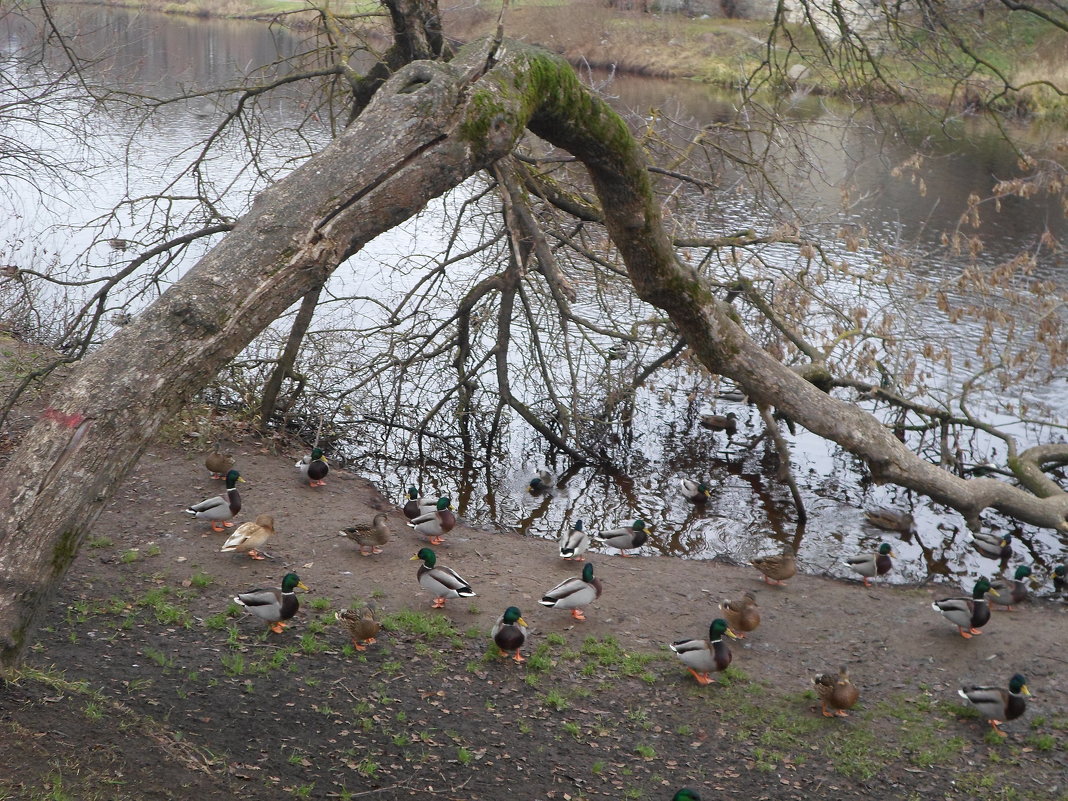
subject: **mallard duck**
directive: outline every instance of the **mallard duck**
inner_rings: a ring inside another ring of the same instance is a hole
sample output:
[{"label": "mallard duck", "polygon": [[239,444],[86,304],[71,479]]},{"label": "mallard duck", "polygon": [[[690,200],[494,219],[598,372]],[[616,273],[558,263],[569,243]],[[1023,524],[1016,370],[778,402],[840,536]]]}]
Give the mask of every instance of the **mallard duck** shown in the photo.
[{"label": "mallard duck", "polygon": [[433,510],[415,518],[409,521],[408,525],[414,528],[416,532],[427,537],[431,545],[439,545],[444,543],[444,536],[454,528],[457,521],[451,505],[451,499],[447,496],[443,496],[438,499]]},{"label": "mallard duck", "polygon": [[300,607],[294,591],[298,588],[308,591],[308,587],[302,583],[296,573],[287,573],[282,580],[281,589],[269,588],[254,589],[235,596],[233,600],[243,607],[245,611],[265,620],[273,633],[281,633],[285,627],[285,621],[293,617]]},{"label": "mallard duck", "polygon": [[620,550],[620,556],[628,556],[626,550],[639,548],[647,541],[650,530],[644,520],[637,519],[628,527],[622,527],[597,533],[592,536],[594,540]]},{"label": "mallard duck", "polygon": [[444,608],[447,599],[461,597],[474,597],[476,594],[466,581],[453,570],[443,565],[436,565],[436,553],[429,548],[422,548],[410,559],[423,561],[417,572],[417,580],[421,587],[435,593],[436,597],[432,604],[432,608]]},{"label": "mallard duck", "polygon": [[390,534],[390,528],[388,522],[388,516],[385,512],[374,515],[373,521],[369,526],[365,524],[350,526],[343,529],[339,532],[340,536],[345,536],[359,545],[359,552],[361,556],[369,556],[373,554],[378,554],[383,552],[382,546],[388,542]]},{"label": "mallard duck", "polygon": [[755,558],[749,562],[763,574],[763,579],[767,584],[784,585],[786,580],[796,575],[796,559],[794,550],[790,545],[786,545],[781,553]]},{"label": "mallard duck", "polygon": [[997,596],[1006,599],[995,602],[1011,611],[1014,604],[1021,604],[1029,598],[1030,584],[1028,579],[1032,574],[1032,569],[1026,565],[1020,565],[1016,569],[1012,580],[1001,580],[992,582],[992,586]]},{"label": "mallard duck", "polygon": [[745,638],[745,633],[756,629],[761,621],[760,613],[753,593],[746,591],[740,599],[735,600],[727,599],[723,600],[718,607],[723,613],[731,629],[738,638]]},{"label": "mallard duck", "polygon": [[732,653],[722,638],[724,634],[730,637],[737,637],[724,618],[716,618],[711,622],[707,639],[693,639],[676,641],[669,647],[687,667],[699,684],[707,685],[713,682],[711,673],[725,670],[732,662]]},{"label": "mallard duck", "polygon": [[526,640],[528,630],[526,621],[522,618],[520,610],[514,606],[509,606],[497,620],[491,629],[491,637],[504,657],[513,652],[514,661],[519,662],[525,661],[520,652]]},{"label": "mallard duck", "polygon": [[682,788],[677,791],[673,797],[672,801],[701,801],[700,795],[696,791],[689,788]]},{"label": "mallard duck", "polygon": [[335,618],[346,627],[354,648],[359,651],[366,650],[367,644],[374,644],[381,627],[375,616],[373,608],[369,605],[357,610],[347,610],[335,612]]},{"label": "mallard duck", "polygon": [[231,469],[226,476],[226,494],[207,499],[197,504],[188,507],[185,511],[197,519],[210,521],[212,529],[217,532],[222,532],[225,527],[233,527],[233,523],[229,521],[241,511],[242,503],[236,484],[244,481],[237,470]]},{"label": "mallard duck", "polygon": [[303,479],[307,480],[310,487],[316,487],[325,485],[325,479],[329,472],[329,466],[322,449],[314,447],[310,455],[305,456],[295,464]]},{"label": "mallard duck", "polygon": [[1052,574],[1052,580],[1055,592],[1062,593],[1068,590],[1068,565],[1061,564],[1054,567]]},{"label": "mallard duck", "polygon": [[863,510],[868,523],[882,529],[903,532],[909,532],[914,530],[915,524],[912,514],[886,507],[876,507]]},{"label": "mallard duck", "polygon": [[957,693],[971,703],[988,722],[997,734],[1003,737],[1007,734],[998,727],[1000,723],[1020,717],[1026,711],[1026,702],[1023,696],[1030,696],[1025,677],[1018,673],[1012,676],[1007,690],[1000,687],[972,685],[961,687]]},{"label": "mallard duck", "polygon": [[708,485],[701,481],[697,481],[683,477],[681,481],[682,494],[687,501],[697,504],[704,503],[708,500],[711,494],[711,489]]},{"label": "mallard duck", "polygon": [[272,537],[275,533],[273,516],[269,514],[261,514],[253,521],[249,521],[241,524],[231,534],[221,548],[219,552],[229,552],[246,551],[249,557],[258,560],[262,560],[269,557],[269,554],[262,554],[258,549]]},{"label": "mallard duck", "polygon": [[992,589],[990,582],[984,577],[980,577],[974,585],[971,597],[955,597],[939,600],[932,603],[932,608],[941,614],[957,626],[962,637],[967,638],[980,634],[979,629],[990,620],[990,608],[984,596],[988,593],[997,596],[996,591]]},{"label": "mallard duck", "polygon": [[883,542],[875,552],[860,554],[846,558],[844,562],[850,569],[862,576],[865,587],[871,587],[871,577],[884,575],[892,569],[891,557],[896,557],[889,543]]},{"label": "mallard duck", "polygon": [[559,542],[559,553],[561,558],[576,561],[584,561],[584,553],[588,550],[590,543],[589,533],[584,528],[583,520],[577,520],[571,529],[562,532]]},{"label": "mallard duck", "polygon": [[979,553],[988,558],[998,560],[1003,571],[1013,553],[1011,542],[1013,536],[1009,533],[1001,535],[984,532],[968,533],[968,538]]},{"label": "mallard duck", "polygon": [[820,674],[814,677],[812,681],[815,690],[820,700],[822,713],[824,717],[847,716],[848,712],[856,703],[859,698],[859,689],[851,682],[847,668],[842,666],[837,675],[831,674]]},{"label": "mallard duck", "polygon": [[725,431],[729,436],[733,436],[737,431],[737,415],[733,412],[729,412],[724,415],[716,414],[701,414],[700,419],[700,424],[706,428],[715,431]]},{"label": "mallard duck", "polygon": [[582,621],[586,619],[581,608],[588,605],[601,596],[602,590],[602,584],[595,576],[592,563],[585,563],[581,576],[569,578],[561,582],[547,592],[538,603],[550,608],[570,609],[572,617],[576,620]]},{"label": "mallard duck", "polygon": [[224,479],[229,470],[233,468],[235,461],[233,454],[228,452],[224,453],[219,451],[217,445],[214,451],[208,454],[203,462],[206,468],[210,473],[212,479]]},{"label": "mallard duck", "polygon": [[533,495],[537,495],[547,493],[552,489],[555,479],[552,473],[544,469],[539,469],[536,476],[530,479],[527,489],[527,492]]},{"label": "mallard duck", "polygon": [[406,492],[406,500],[404,504],[401,508],[404,515],[409,521],[435,510],[438,497],[422,497],[420,492],[416,486],[409,486]]}]

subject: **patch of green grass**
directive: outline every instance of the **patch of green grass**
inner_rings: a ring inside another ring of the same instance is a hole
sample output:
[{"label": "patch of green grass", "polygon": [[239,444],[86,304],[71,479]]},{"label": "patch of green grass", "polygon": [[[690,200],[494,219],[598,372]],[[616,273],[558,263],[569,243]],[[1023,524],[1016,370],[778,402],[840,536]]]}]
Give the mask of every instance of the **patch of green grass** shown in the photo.
[{"label": "patch of green grass", "polygon": [[313,655],[328,650],[328,644],[318,638],[314,633],[309,631],[303,634],[300,639],[298,645],[300,652],[306,655]]},{"label": "patch of green grass", "polygon": [[131,548],[123,552],[120,556],[120,562],[127,564],[137,561],[140,557],[139,549],[135,548]]},{"label": "patch of green grass", "polygon": [[225,671],[228,675],[235,676],[242,675],[246,670],[246,664],[245,657],[240,653],[230,653],[221,655],[221,661]]},{"label": "patch of green grass", "polygon": [[332,604],[331,599],[326,597],[316,597],[307,602],[309,607],[316,611],[323,611],[330,608]]},{"label": "patch of green grass", "polygon": [[90,548],[104,548],[111,547],[114,543],[108,536],[93,536],[88,539],[86,544]]},{"label": "patch of green grass", "polygon": [[457,761],[462,765],[467,766],[473,761],[474,755],[468,748],[462,746],[457,749]]},{"label": "patch of green grass", "polygon": [[654,748],[650,746],[642,744],[638,744],[634,749],[637,754],[644,759],[652,759],[656,757],[656,752]]},{"label": "patch of green grass", "polygon": [[547,644],[542,643],[526,658],[526,669],[531,672],[540,673],[548,671],[554,664]]},{"label": "patch of green grass", "polygon": [[550,708],[556,711],[562,711],[568,707],[568,703],[566,697],[559,691],[554,688],[549,690],[542,698],[543,703]]},{"label": "patch of green grass", "polygon": [[563,731],[577,740],[581,740],[582,731],[580,726],[576,722],[567,721],[562,724]]},{"label": "patch of green grass", "polygon": [[189,580],[191,586],[198,589],[204,589],[214,583],[214,577],[209,574],[199,571],[191,576]]},{"label": "patch of green grass", "polygon": [[384,616],[381,620],[382,628],[387,631],[405,633],[425,638],[438,638],[442,637],[459,638],[459,633],[446,617],[409,610],[405,610],[400,612]]}]

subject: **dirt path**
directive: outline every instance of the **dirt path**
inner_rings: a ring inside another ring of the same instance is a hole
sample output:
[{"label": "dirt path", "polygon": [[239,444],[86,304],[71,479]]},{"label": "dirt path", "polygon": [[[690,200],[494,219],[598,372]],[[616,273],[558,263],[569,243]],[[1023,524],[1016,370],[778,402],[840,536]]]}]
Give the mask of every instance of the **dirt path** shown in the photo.
[{"label": "dirt path", "polygon": [[[95,526],[29,658],[30,674],[0,691],[0,799],[232,798],[236,792],[254,798],[491,798],[509,788],[522,798],[670,798],[677,787],[692,785],[707,797],[808,798],[818,789],[835,797],[1032,798],[1065,797],[1068,688],[1064,675],[1068,610],[1060,601],[1035,601],[1014,612],[997,611],[982,635],[966,642],[930,605],[933,599],[959,593],[949,586],[872,587],[799,574],[784,588],[766,586],[753,568],[713,562],[589,554],[605,590],[582,623],[536,603],[546,589],[581,569],[558,558],[554,542],[459,526],[436,552],[471,583],[478,595],[434,611],[409,558],[426,543],[405,526],[396,505],[360,478],[334,470],[319,490],[300,484],[293,463],[300,452],[271,453],[251,438],[233,445],[243,475],[241,522],[265,512],[275,515],[278,534],[265,548],[276,558],[260,562],[217,552],[224,537],[182,513],[186,506],[222,490],[203,470],[202,455],[162,446],[151,449]],[[722,684],[701,688],[664,646],[674,640],[704,635],[721,599],[755,590],[764,621],[746,640],[731,643],[735,661]],[[1025,673],[1034,696],[1024,718],[1006,724],[1002,741],[962,707],[955,691],[963,681],[1005,685],[1013,672]],[[276,586],[290,569],[311,589],[285,634],[267,636],[257,620],[226,615],[233,594],[257,586]],[[849,719],[824,720],[809,687],[812,674],[846,665],[862,690],[861,703]],[[487,631],[507,605],[519,606],[533,630],[522,666],[489,654]],[[333,619],[334,610],[373,601],[388,625],[377,644],[357,654]],[[337,531],[378,511],[389,511],[393,536],[382,555],[364,558]]]}]

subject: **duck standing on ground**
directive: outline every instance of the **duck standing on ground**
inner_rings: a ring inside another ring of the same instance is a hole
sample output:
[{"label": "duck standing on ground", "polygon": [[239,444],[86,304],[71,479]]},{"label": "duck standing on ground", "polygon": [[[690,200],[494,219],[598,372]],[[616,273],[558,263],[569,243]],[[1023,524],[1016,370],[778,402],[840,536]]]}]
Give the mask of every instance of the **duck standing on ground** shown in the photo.
[{"label": "duck standing on ground", "polygon": [[784,585],[786,580],[796,575],[796,559],[794,550],[791,545],[786,545],[781,553],[755,558],[749,562],[763,574],[763,579],[766,583],[776,585]]},{"label": "duck standing on ground", "polygon": [[695,504],[704,504],[710,497],[711,493],[711,489],[707,484],[702,481],[697,481],[686,478],[682,478],[680,483],[683,496],[688,501]]},{"label": "duck standing on ground", "polygon": [[423,515],[431,513],[435,510],[437,502],[441,496],[427,497],[422,496],[417,487],[413,486],[409,486],[406,493],[406,500],[401,509],[403,513],[408,520],[412,520]]},{"label": "duck standing on ground", "polygon": [[585,563],[581,576],[569,578],[561,582],[544,594],[539,603],[546,607],[571,610],[571,615],[575,620],[582,621],[586,619],[581,607],[587,606],[595,600],[600,597],[603,588],[601,582],[595,576],[592,563]]},{"label": "duck standing on ground", "polygon": [[275,524],[273,516],[269,514],[261,514],[256,517],[255,521],[249,521],[241,524],[232,532],[221,548],[219,552],[232,552],[245,551],[251,559],[262,560],[271,556],[258,551],[275,533]]},{"label": "duck standing on ground", "polygon": [[1005,598],[995,603],[1005,606],[1007,611],[1013,611],[1013,605],[1021,604],[1028,599],[1030,590],[1029,578],[1032,574],[1032,569],[1026,565],[1020,565],[1015,569],[1013,580],[1000,580],[992,583],[993,589],[997,597]]},{"label": "duck standing on ground", "polygon": [[522,618],[520,610],[514,606],[509,606],[494,624],[491,630],[491,637],[503,656],[507,657],[510,653],[514,653],[513,659],[517,662],[525,661],[521,654],[520,650],[525,643],[528,633],[527,622]]},{"label": "duck standing on ground", "polygon": [[726,599],[719,604],[719,608],[723,613],[731,629],[739,639],[745,638],[745,633],[756,629],[761,621],[760,613],[753,593],[746,591],[740,599],[734,600]]},{"label": "duck standing on ground", "polygon": [[713,682],[711,673],[725,670],[732,662],[732,653],[722,638],[724,634],[732,638],[736,636],[724,618],[716,618],[711,622],[707,639],[698,638],[676,641],[669,646],[691,673],[700,685],[707,685]]},{"label": "duck standing on ground", "polygon": [[365,557],[374,554],[379,554],[383,552],[382,546],[388,542],[390,534],[387,513],[380,513],[375,515],[370,525],[362,524],[346,527],[339,532],[340,536],[345,536],[358,544],[360,555]]},{"label": "duck standing on ground", "polygon": [[226,528],[235,525],[230,521],[241,511],[242,503],[236,484],[244,481],[237,470],[231,469],[226,476],[226,494],[207,499],[197,504],[188,507],[185,511],[196,519],[206,520],[211,522],[212,531],[221,532]]},{"label": "duck standing on ground", "polygon": [[314,447],[310,455],[305,456],[295,464],[303,479],[307,480],[310,487],[317,487],[325,485],[325,479],[329,472],[329,466],[322,449]]},{"label": "duck standing on ground", "polygon": [[420,586],[434,593],[436,596],[431,608],[444,608],[447,599],[462,597],[474,597],[476,594],[467,582],[452,569],[443,565],[436,565],[436,553],[429,548],[422,548],[410,559],[423,561],[417,572],[417,579]]},{"label": "duck standing on ground", "polygon": [[846,558],[844,562],[850,569],[862,576],[865,587],[871,587],[871,578],[884,575],[892,569],[891,557],[896,557],[889,543],[881,543],[876,552],[860,554]]},{"label": "duck standing on ground", "polygon": [[1026,702],[1023,697],[1031,695],[1026,685],[1026,678],[1018,673],[1011,677],[1007,690],[1001,687],[970,685],[961,687],[958,694],[970,702],[989,723],[995,732],[1003,738],[1007,734],[998,727],[1002,722],[1018,718],[1026,711]]},{"label": "duck standing on ground", "polygon": [[218,451],[218,444],[215,449],[206,456],[204,463],[205,467],[210,473],[212,479],[223,480],[230,469],[234,468],[235,460],[233,454],[229,452],[225,453]]},{"label": "duck standing on ground", "polygon": [[628,527],[622,527],[593,534],[593,539],[600,543],[605,544],[620,550],[620,555],[626,557],[626,550],[639,548],[647,541],[650,530],[644,520],[638,518]]},{"label": "duck standing on ground", "polygon": [[819,674],[813,678],[813,686],[820,700],[822,714],[826,717],[844,717],[848,715],[847,711],[853,707],[859,698],[859,689],[851,681],[847,668],[842,666],[837,675],[831,674]]},{"label": "duck standing on ground", "polygon": [[561,558],[576,561],[584,561],[585,557],[582,555],[588,550],[590,543],[590,535],[584,528],[583,520],[577,520],[571,528],[562,532],[559,542],[559,553]]},{"label": "duck standing on ground", "polygon": [[988,579],[980,577],[974,585],[971,597],[952,597],[933,602],[931,607],[957,626],[961,636],[967,639],[982,633],[979,629],[990,620],[990,609],[985,595],[989,593],[996,596],[997,592],[993,590]]},{"label": "duck standing on ground", "polygon": [[380,629],[380,623],[376,618],[372,607],[369,605],[357,610],[352,609],[335,612],[335,619],[344,625],[350,637],[353,647],[359,651],[366,650],[367,644],[374,644]]},{"label": "duck standing on ground", "polygon": [[280,634],[285,628],[285,622],[293,617],[299,609],[299,603],[295,594],[297,587],[308,592],[308,587],[302,583],[296,573],[288,573],[283,578],[280,590],[275,588],[261,588],[248,591],[235,596],[233,600],[244,608],[246,612],[258,617],[267,622],[270,630]]},{"label": "duck standing on ground", "polygon": [[443,536],[454,528],[457,521],[451,505],[451,499],[447,496],[442,496],[437,501],[433,510],[409,521],[408,525],[415,529],[417,533],[427,537],[430,545],[442,545],[445,541]]}]

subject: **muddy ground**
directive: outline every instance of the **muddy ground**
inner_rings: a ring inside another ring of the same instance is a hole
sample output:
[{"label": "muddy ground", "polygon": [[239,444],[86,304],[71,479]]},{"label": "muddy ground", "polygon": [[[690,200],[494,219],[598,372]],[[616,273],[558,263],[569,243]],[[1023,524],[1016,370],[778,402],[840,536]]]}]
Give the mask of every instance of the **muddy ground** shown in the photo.
[{"label": "muddy ground", "polygon": [[[558,558],[554,542],[460,525],[436,552],[472,584],[478,596],[431,610],[431,596],[416,584],[413,554],[425,543],[405,525],[396,503],[359,477],[334,470],[322,489],[301,484],[293,464],[300,450],[265,446],[250,434],[232,443],[243,476],[241,521],[272,512],[279,532],[266,549],[275,558],[263,561],[218,552],[224,537],[183,513],[184,507],[222,490],[202,466],[203,450],[177,445],[150,448],[95,526],[36,637],[23,675],[0,690],[0,799],[187,799],[400,798],[669,799],[680,786],[694,787],[707,799],[869,798],[1068,799],[1068,683],[1065,679],[1068,608],[1058,599],[1034,600],[1015,612],[997,611],[982,635],[966,641],[930,606],[933,599],[960,593],[951,586],[888,587],[799,575],[785,587],[771,587],[749,566],[591,552],[605,590],[582,623],[537,603],[543,592],[580,568]],[[756,591],[764,622],[747,639],[731,643],[735,662],[718,684],[700,687],[665,646],[673,640],[704,635],[721,599]],[[1006,724],[1003,740],[964,707],[955,692],[962,682],[1005,684],[1013,672],[1025,673],[1034,696],[1024,717]],[[275,585],[291,569],[311,588],[284,634],[272,634],[230,603],[236,591]],[[863,693],[850,718],[822,718],[810,686],[811,676],[846,665]],[[486,634],[497,615],[514,603],[533,627],[523,665],[496,656]],[[365,653],[356,652],[333,617],[335,610],[373,602],[388,628]],[[380,556],[364,557],[337,530],[388,510],[393,537]]]}]

